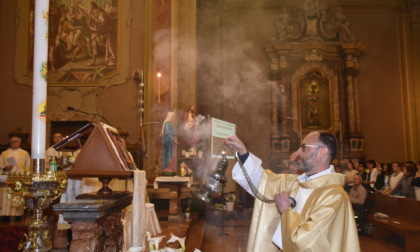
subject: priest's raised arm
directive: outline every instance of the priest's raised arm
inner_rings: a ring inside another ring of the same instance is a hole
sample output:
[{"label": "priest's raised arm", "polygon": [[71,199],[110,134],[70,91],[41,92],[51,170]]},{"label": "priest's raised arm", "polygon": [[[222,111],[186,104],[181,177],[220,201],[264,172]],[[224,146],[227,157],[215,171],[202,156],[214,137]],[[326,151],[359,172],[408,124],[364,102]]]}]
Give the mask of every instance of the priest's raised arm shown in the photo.
[{"label": "priest's raised arm", "polygon": [[[225,144],[233,150],[238,152],[239,159],[232,172],[233,179],[252,195],[256,197],[248,242],[247,251],[356,251],[360,251],[356,226],[350,201],[342,187],[345,180],[344,175],[336,173],[330,164],[336,153],[336,142],[334,136],[327,132],[312,132],[305,137],[296,153],[297,157],[296,162],[297,167],[305,172],[299,176],[294,174],[275,174],[267,169],[263,169],[261,160],[247,150],[245,146],[239,138],[232,136],[225,139]],[[255,195],[249,181],[258,189],[258,193],[269,199],[274,199],[274,203],[270,203],[266,200],[260,200],[261,196]],[[296,206],[292,208],[289,197],[296,199]],[[250,181],[246,179],[243,169],[248,173]]]}]

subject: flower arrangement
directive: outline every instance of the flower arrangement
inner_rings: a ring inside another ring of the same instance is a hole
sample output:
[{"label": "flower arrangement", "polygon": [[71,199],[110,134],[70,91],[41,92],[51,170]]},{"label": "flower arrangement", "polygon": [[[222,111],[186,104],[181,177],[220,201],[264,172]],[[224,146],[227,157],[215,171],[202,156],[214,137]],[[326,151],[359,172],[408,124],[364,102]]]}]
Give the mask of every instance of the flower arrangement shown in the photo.
[{"label": "flower arrangement", "polygon": [[213,209],[218,210],[223,210],[225,207],[226,206],[220,203],[216,203],[213,205]]},{"label": "flower arrangement", "polygon": [[[179,243],[181,247],[182,248],[176,249],[169,247],[165,247],[161,249],[159,249],[159,245],[165,236],[151,237],[150,233],[146,231],[146,236],[148,243],[150,252],[185,252],[186,246],[185,248],[185,243],[186,237],[181,238],[171,234],[171,238],[167,241],[167,245],[170,243],[180,242]],[[200,250],[196,249],[195,248],[194,252],[201,252]]]},{"label": "flower arrangement", "polygon": [[234,202],[236,199],[236,195],[232,192],[228,192],[230,193],[226,193],[224,196],[226,202]]},{"label": "flower arrangement", "polygon": [[182,162],[180,165],[180,175],[183,176],[188,176],[188,177],[192,176],[192,171],[185,162]]}]

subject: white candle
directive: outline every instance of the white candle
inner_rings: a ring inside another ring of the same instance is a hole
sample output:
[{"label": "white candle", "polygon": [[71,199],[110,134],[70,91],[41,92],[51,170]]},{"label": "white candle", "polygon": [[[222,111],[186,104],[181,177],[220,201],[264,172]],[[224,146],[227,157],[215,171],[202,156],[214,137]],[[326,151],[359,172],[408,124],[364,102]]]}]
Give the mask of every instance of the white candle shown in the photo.
[{"label": "white candle", "polygon": [[161,84],[160,83],[161,73],[157,73],[158,81],[158,103],[160,103],[161,102],[160,97],[161,96],[160,91],[160,86]]},{"label": "white candle", "polygon": [[31,155],[32,159],[45,159],[46,133],[46,109],[47,87],[47,79],[48,33],[48,22],[49,0],[37,0],[35,3],[35,15],[34,22],[35,26],[34,47],[33,83],[32,123],[32,142]]}]

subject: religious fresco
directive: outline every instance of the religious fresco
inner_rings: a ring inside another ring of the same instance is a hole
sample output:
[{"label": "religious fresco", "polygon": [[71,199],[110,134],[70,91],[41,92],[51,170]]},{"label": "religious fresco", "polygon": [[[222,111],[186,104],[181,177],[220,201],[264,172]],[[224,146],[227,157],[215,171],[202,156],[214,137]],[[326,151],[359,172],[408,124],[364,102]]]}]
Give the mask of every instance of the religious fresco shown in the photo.
[{"label": "religious fresco", "polygon": [[[122,8],[125,4],[120,0],[51,0],[49,13],[48,84],[57,85],[68,84],[72,85],[85,84],[92,85],[101,83],[120,74],[120,69],[124,59],[119,48],[126,45],[123,40],[126,35],[122,35],[122,30],[126,30],[122,23],[123,15]],[[28,15],[21,18],[18,29],[25,29],[25,46],[24,69],[16,72],[31,77],[33,69],[34,23],[34,0],[27,2]],[[17,51],[18,60],[21,53]],[[16,77],[18,84],[20,76]],[[19,5],[26,5],[21,3]]]},{"label": "religious fresco", "polygon": [[53,82],[98,82],[100,78],[112,73],[115,69],[117,58],[117,42],[118,4],[111,0],[82,1],[60,0],[55,0],[50,4],[49,47],[49,76],[48,81]]}]

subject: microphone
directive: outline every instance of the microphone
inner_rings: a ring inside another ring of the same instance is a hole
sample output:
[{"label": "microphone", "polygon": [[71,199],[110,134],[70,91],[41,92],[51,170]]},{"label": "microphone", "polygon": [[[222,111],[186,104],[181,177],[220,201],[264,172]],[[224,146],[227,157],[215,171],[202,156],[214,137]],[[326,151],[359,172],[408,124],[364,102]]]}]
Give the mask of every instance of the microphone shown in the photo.
[{"label": "microphone", "polygon": [[111,126],[112,126],[110,122],[105,118],[102,115],[94,113],[87,112],[76,109],[74,107],[68,106],[67,105],[67,110],[70,111],[75,111],[86,114],[91,115],[98,116],[102,118],[105,122]]}]

